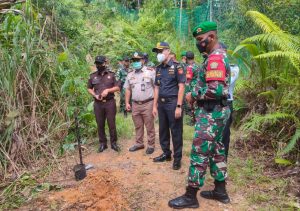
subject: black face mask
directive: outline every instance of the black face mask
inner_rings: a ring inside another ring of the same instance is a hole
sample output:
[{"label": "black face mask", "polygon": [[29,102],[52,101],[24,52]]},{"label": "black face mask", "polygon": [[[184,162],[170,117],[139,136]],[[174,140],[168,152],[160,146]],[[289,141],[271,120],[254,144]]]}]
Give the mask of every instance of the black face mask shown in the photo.
[{"label": "black face mask", "polygon": [[209,43],[208,38],[206,38],[206,39],[200,42],[198,42],[197,41],[196,46],[200,53],[206,52],[206,49]]},{"label": "black face mask", "polygon": [[105,70],[105,66],[104,65],[102,66],[97,66],[97,70],[101,72],[101,71]]}]

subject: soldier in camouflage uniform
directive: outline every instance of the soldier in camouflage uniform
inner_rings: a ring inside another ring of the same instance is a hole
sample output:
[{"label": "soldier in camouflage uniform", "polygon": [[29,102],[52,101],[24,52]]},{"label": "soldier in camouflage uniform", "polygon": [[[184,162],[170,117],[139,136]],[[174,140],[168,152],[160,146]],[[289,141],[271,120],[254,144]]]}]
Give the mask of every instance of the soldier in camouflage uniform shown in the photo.
[{"label": "soldier in camouflage uniform", "polygon": [[121,65],[116,74],[116,80],[121,82],[120,99],[120,109],[119,111],[124,113],[124,116],[127,117],[127,113],[125,105],[125,91],[124,87],[123,87],[126,80],[127,75],[130,70],[129,68],[130,64],[130,58],[128,57],[124,57],[123,60],[123,65],[122,67]]},{"label": "soldier in camouflage uniform", "polygon": [[[195,85],[197,77],[197,73],[199,72],[199,66],[197,65],[196,64],[194,60],[194,53],[190,51],[187,51],[186,54],[186,63],[185,72],[186,76],[185,91],[185,95],[190,92],[191,92],[191,88]],[[184,102],[184,108],[185,114],[186,114],[192,117],[191,125],[194,125],[195,123],[194,105],[192,104],[188,104],[186,100]]]},{"label": "soldier in camouflage uniform", "polygon": [[203,191],[199,194],[204,198],[217,200],[223,203],[229,203],[230,200],[225,188],[225,180],[227,176],[227,166],[225,158],[225,149],[222,140],[222,132],[231,112],[227,105],[228,89],[230,81],[230,69],[226,53],[219,45],[217,34],[217,26],[215,22],[204,22],[193,29],[193,34],[198,43],[197,44],[200,53],[207,52],[209,57],[204,63],[199,72],[196,85],[192,88],[192,92],[187,94],[186,98],[188,102],[197,101],[195,132],[192,147],[190,158],[190,164],[188,180],[188,184],[185,194],[168,202],[169,206],[176,209],[183,208],[197,208],[199,205],[196,195],[198,190],[204,185],[205,176],[207,168],[209,165],[211,175],[215,180],[215,188],[211,191]]}]

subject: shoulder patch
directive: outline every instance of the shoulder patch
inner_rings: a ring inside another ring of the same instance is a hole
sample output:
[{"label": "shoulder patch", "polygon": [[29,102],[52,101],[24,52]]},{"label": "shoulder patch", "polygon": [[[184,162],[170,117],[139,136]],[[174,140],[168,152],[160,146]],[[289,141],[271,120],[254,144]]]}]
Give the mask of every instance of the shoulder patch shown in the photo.
[{"label": "shoulder patch", "polygon": [[207,66],[206,77],[206,81],[225,81],[226,69],[224,61],[224,56],[221,54],[213,54],[209,56]]},{"label": "shoulder patch", "polygon": [[180,74],[180,75],[184,73],[183,69],[180,65],[177,69],[178,69],[178,74]]}]

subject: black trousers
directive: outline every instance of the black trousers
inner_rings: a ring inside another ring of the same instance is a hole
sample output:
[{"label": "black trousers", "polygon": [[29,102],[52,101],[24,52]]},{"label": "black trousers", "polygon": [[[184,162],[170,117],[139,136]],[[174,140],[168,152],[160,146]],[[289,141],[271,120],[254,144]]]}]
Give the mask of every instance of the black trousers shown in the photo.
[{"label": "black trousers", "polygon": [[110,140],[111,144],[113,144],[117,142],[116,121],[115,116],[116,118],[116,104],[115,99],[112,99],[105,102],[95,101],[94,104],[94,111],[98,128],[98,132],[99,140],[100,144],[103,144],[107,145],[107,140],[105,132],[105,125],[106,119],[108,124],[110,136]]},{"label": "black trousers", "polygon": [[230,142],[230,136],[231,132],[230,131],[230,127],[232,123],[233,119],[232,118],[233,109],[233,105],[232,101],[228,101],[228,106],[229,106],[231,111],[230,116],[227,122],[226,123],[226,124],[223,131],[223,137],[222,141],[225,147],[225,152],[226,158],[227,160],[229,148]]},{"label": "black trousers", "polygon": [[173,144],[174,154],[173,156],[175,161],[180,161],[182,157],[183,137],[183,118],[175,119],[175,113],[177,102],[177,98],[167,99],[164,103],[159,99],[158,105],[159,127],[159,137],[160,143],[163,153],[167,155],[171,155],[173,153],[170,149],[170,133],[171,131],[172,140]]}]

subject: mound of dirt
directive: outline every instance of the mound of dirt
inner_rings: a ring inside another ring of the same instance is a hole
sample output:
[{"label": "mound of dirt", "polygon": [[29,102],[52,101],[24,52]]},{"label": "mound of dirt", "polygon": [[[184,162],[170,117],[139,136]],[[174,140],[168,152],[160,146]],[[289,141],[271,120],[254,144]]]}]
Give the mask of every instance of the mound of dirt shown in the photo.
[{"label": "mound of dirt", "polygon": [[113,176],[106,171],[98,171],[94,172],[90,172],[86,178],[82,182],[78,183],[75,187],[69,188],[59,192],[54,193],[49,199],[53,202],[59,202],[62,210],[129,210],[127,202],[122,195],[122,191],[118,182]]}]

